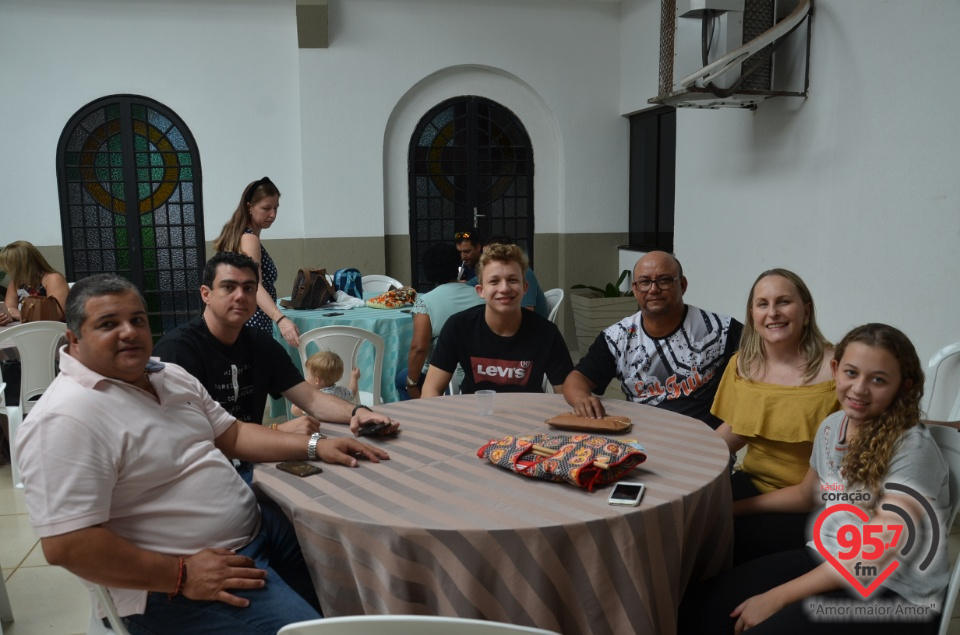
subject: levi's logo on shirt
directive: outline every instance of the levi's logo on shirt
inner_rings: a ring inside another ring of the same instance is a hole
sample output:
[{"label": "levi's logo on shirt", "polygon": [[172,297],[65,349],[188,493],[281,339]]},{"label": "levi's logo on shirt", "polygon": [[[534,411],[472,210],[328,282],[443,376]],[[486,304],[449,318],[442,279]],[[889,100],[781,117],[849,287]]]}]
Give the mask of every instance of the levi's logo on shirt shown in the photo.
[{"label": "levi's logo on shirt", "polygon": [[528,361],[504,360],[488,358],[470,357],[474,383],[487,382],[499,385],[510,385],[527,386],[532,362]]}]

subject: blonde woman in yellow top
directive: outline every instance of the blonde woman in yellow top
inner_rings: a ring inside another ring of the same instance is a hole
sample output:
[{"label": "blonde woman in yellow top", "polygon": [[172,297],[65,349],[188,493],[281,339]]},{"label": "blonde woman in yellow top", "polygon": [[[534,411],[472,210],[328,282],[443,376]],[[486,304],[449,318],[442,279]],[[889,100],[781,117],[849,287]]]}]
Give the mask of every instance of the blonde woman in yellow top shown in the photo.
[{"label": "blonde woman in yellow top", "polygon": [[[799,276],[787,269],[772,269],[761,274],[751,288],[739,350],[726,367],[710,412],[725,422],[717,430],[733,454],[747,446],[745,458],[732,475],[733,500],[740,500],[800,483],[807,473],[815,435],[819,425],[828,415],[839,409],[830,364],[834,349],[817,327],[813,300],[808,288]],[[806,541],[806,514],[766,514],[738,519],[735,523],[735,565],[769,553],[802,546]]]}]

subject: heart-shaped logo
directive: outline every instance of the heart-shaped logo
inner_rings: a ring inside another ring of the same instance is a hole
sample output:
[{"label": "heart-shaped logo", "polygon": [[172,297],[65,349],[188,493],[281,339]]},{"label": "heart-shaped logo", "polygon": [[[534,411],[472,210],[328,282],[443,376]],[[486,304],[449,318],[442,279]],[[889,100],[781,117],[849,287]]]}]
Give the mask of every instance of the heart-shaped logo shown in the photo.
[{"label": "heart-shaped logo", "polygon": [[822,541],[821,534],[821,529],[826,518],[835,513],[844,511],[852,513],[865,522],[871,520],[866,512],[851,504],[842,503],[831,506],[819,515],[814,526],[814,541],[818,550],[824,557],[864,598],[868,598],[892,572],[897,569],[900,563],[896,560],[891,561],[888,565],[873,581],[870,585],[865,587],[836,557],[827,550]]}]

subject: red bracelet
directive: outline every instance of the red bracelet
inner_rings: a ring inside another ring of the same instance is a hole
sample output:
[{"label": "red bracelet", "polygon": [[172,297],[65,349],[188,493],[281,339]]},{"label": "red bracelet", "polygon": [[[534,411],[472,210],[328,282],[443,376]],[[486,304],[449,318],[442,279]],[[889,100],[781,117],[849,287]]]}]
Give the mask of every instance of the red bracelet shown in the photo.
[{"label": "red bracelet", "polygon": [[181,556],[179,559],[179,569],[177,585],[173,593],[168,594],[168,599],[172,600],[175,597],[181,594],[186,580],[186,566],[185,559]]}]

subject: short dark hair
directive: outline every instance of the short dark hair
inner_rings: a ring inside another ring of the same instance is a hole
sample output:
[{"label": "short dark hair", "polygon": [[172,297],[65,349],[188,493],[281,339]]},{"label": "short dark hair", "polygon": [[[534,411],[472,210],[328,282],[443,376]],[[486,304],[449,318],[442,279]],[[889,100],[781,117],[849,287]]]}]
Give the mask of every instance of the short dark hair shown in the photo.
[{"label": "short dark hair", "polygon": [[146,303],[140,290],[129,280],[112,273],[106,273],[86,277],[76,282],[68,293],[65,310],[65,315],[67,327],[79,340],[81,327],[87,318],[85,304],[89,299],[106,295],[119,295],[132,291],[136,293],[146,309]]},{"label": "short dark hair", "polygon": [[216,274],[217,268],[222,264],[235,267],[239,269],[246,268],[251,270],[254,274],[256,280],[259,284],[259,267],[257,262],[244,254],[229,252],[219,252],[207,261],[204,267],[202,277],[202,285],[212,289]]},{"label": "short dark hair", "polygon": [[461,262],[461,258],[455,246],[451,243],[435,243],[426,249],[423,256],[422,265],[428,281],[436,285],[446,283],[456,279]]}]

